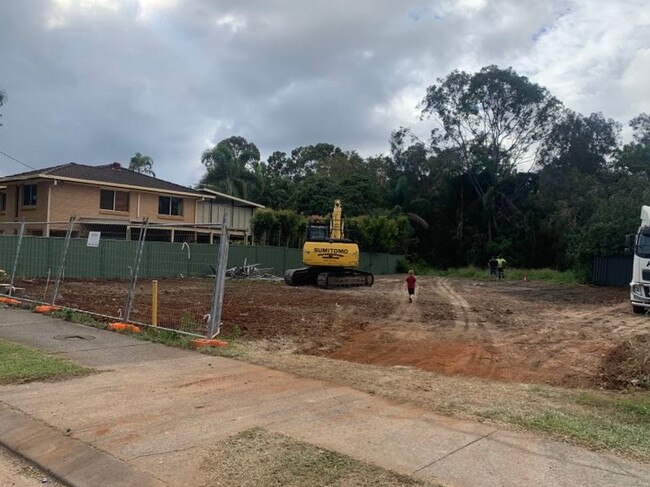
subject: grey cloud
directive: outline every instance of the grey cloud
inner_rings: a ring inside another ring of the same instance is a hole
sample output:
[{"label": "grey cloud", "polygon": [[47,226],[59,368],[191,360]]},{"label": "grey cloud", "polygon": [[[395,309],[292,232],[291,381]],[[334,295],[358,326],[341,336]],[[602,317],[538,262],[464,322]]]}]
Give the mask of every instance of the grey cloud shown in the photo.
[{"label": "grey cloud", "polygon": [[[2,109],[4,126],[0,130],[0,149],[41,167],[68,161],[99,163],[117,160],[125,163],[136,150],[153,157],[158,176],[186,184],[195,183],[201,175],[200,152],[220,139],[237,133],[256,143],[264,154],[319,142],[329,142],[370,155],[387,151],[390,131],[401,125],[413,126],[426,133],[429,122],[419,122],[413,106],[424,96],[425,87],[455,68],[472,70],[491,63],[512,66],[563,95],[574,93],[583,110],[604,106],[599,98],[607,95],[609,106],[620,103],[614,117],[635,114],[632,100],[648,103],[648,96],[624,92],[639,89],[630,76],[643,70],[639,61],[630,68],[639,51],[649,46],[646,26],[638,25],[634,43],[612,55],[597,73],[585,69],[567,75],[571,60],[563,58],[557,43],[577,43],[561,19],[572,15],[575,1],[527,2],[504,0],[489,2],[479,8],[461,8],[452,0],[432,2],[395,2],[391,0],[271,1],[185,1],[155,10],[143,21],[137,0],[116,4],[117,8],[74,7],[54,18],[55,29],[46,26],[56,8],[54,0],[0,3],[0,83],[11,98]],[[3,159],[0,163],[0,174],[17,172],[22,169]],[[604,85],[615,94],[597,90]],[[631,9],[637,0],[628,0]]]}]

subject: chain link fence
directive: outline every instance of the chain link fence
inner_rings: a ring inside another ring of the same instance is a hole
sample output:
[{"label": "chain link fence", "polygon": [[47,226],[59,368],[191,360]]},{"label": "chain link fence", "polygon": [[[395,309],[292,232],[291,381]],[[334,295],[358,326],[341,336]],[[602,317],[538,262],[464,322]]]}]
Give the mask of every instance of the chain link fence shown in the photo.
[{"label": "chain link fence", "polygon": [[90,312],[116,320],[156,326],[183,333],[211,338],[218,333],[228,248],[227,223],[202,225],[175,223],[150,223],[146,220],[133,222],[118,222],[79,220],[73,218],[66,222],[34,222],[0,223],[0,260],[1,294],[20,299]]}]

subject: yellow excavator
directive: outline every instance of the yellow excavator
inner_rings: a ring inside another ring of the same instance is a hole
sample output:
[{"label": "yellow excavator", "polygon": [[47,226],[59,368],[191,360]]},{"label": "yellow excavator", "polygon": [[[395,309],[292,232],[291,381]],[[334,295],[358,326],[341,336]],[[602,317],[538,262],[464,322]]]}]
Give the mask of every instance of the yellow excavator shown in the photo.
[{"label": "yellow excavator", "polygon": [[374,283],[374,277],[372,273],[359,270],[359,248],[356,243],[345,237],[340,200],[335,200],[330,225],[307,225],[306,240],[303,246],[302,253],[303,264],[307,267],[287,270],[284,276],[285,283],[292,286],[309,285],[316,285],[322,288],[332,288],[370,286]]}]

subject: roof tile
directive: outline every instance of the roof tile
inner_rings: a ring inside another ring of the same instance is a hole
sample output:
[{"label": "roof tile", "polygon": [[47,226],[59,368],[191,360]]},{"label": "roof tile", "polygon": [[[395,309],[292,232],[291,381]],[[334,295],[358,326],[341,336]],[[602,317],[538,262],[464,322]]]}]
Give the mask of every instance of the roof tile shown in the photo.
[{"label": "roof tile", "polygon": [[64,177],[96,182],[100,182],[122,185],[137,186],[146,188],[188,193],[193,193],[197,195],[201,195],[201,193],[191,188],[166,181],[125,168],[118,163],[96,166],[73,163],[68,163],[60,165],[33,171],[11,175],[0,178],[0,182],[8,182],[20,178],[45,176]]}]

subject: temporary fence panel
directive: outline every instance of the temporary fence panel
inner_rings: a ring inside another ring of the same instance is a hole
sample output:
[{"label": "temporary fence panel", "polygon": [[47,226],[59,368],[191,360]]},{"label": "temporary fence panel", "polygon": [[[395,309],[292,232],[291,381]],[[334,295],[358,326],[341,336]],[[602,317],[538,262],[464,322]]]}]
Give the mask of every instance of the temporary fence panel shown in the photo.
[{"label": "temporary fence panel", "polygon": [[58,292],[47,301],[60,306],[87,311],[111,317],[118,321],[126,319],[130,286],[134,275],[134,262],[138,247],[139,228],[128,230],[136,240],[126,239],[127,229],[125,225],[102,222],[73,222],[71,228],[71,235],[67,246],[64,238],[60,238],[60,243],[56,252],[59,260],[64,262],[64,269],[60,282],[53,282]]},{"label": "temporary fence panel", "polygon": [[[0,223],[0,269],[4,270],[0,294],[10,293],[33,301],[49,303],[133,322],[152,323],[160,327],[198,335],[212,335],[219,330],[218,316],[214,311],[214,298],[224,291],[216,286],[217,268],[256,264],[281,277],[287,269],[303,267],[301,249],[263,246],[231,246],[226,259],[220,259],[221,224],[198,225],[169,223],[86,221],[65,222]],[[359,267],[377,274],[395,273],[399,255],[363,252]],[[145,226],[147,231],[145,240],[140,239]],[[228,238],[222,240],[227,249]]]},{"label": "temporary fence panel", "polygon": [[[64,238],[48,238],[40,236],[44,231],[44,224],[36,222],[0,223],[0,267],[7,275],[0,288],[0,292],[6,294],[34,301],[50,301],[59,268],[61,252],[63,248]],[[40,281],[34,280],[36,276],[44,278]],[[64,226],[68,222],[59,222]]]},{"label": "temporary fence panel", "polygon": [[[211,322],[211,311],[219,261],[219,245],[199,244],[191,242],[196,227],[192,225],[174,224],[158,224],[150,225],[153,229],[152,235],[160,234],[171,227],[177,235],[181,235],[188,241],[178,242],[143,241],[140,262],[134,259],[133,269],[138,271],[136,275],[137,283],[131,281],[132,287],[126,309],[126,316],[132,321],[154,324],[159,327],[207,337]],[[221,225],[214,224],[200,227],[206,231],[222,232]]]},{"label": "temporary fence panel", "polygon": [[[32,301],[49,303],[110,317],[149,324],[155,321],[158,326],[203,336],[208,332],[220,246],[190,242],[200,230],[205,234],[221,233],[221,225],[155,224],[153,238],[174,231],[189,241],[185,242],[138,241],[146,222],[110,225],[105,222],[72,221],[68,222],[12,223],[0,223],[0,244],[1,294],[16,294]],[[34,236],[45,232],[48,226],[56,231],[56,237]],[[153,277],[158,279],[157,304],[153,298]],[[15,281],[13,287],[8,283],[12,275]],[[155,303],[159,313],[152,314]],[[218,330],[218,323],[212,328]]]}]

